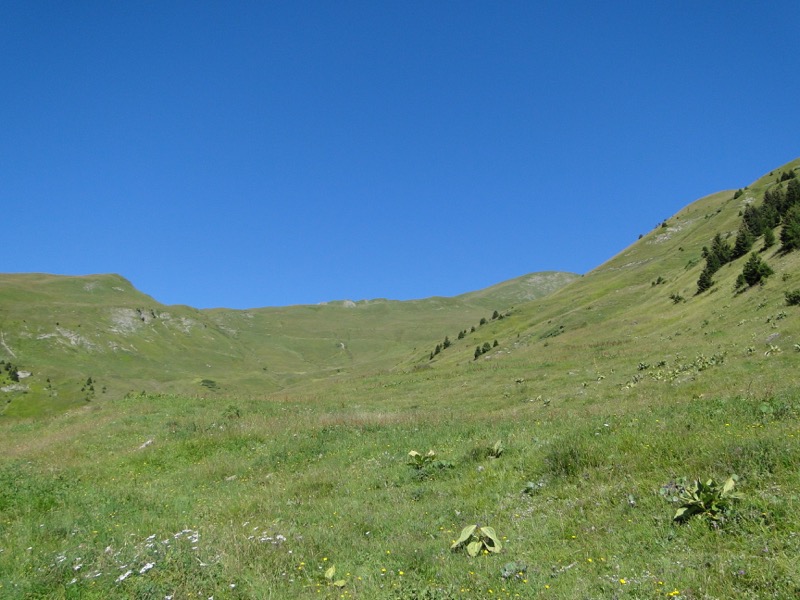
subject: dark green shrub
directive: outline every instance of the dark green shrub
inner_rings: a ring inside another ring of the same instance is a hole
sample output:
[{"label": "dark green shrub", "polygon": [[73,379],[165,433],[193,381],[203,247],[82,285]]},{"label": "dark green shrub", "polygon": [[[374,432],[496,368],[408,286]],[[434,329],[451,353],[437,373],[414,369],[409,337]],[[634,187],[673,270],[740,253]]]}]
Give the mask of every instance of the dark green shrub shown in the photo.
[{"label": "dark green shrub", "polygon": [[673,302],[674,304],[678,304],[684,302],[685,302],[685,298],[681,295],[676,293],[672,293],[669,297]]},{"label": "dark green shrub", "polygon": [[800,305],[800,289],[791,291],[785,293],[786,304],[789,306],[793,306]]},{"label": "dark green shrub", "polygon": [[208,379],[205,379],[201,380],[200,385],[207,388],[208,389],[212,390],[216,390],[217,388],[217,383],[213,380]]}]

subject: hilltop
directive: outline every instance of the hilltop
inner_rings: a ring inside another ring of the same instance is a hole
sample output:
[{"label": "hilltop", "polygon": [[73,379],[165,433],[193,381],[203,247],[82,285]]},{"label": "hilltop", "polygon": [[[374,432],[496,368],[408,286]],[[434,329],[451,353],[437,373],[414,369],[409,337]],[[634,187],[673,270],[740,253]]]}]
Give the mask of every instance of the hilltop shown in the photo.
[{"label": "hilltop", "polygon": [[[308,371],[273,379],[274,393],[138,393],[101,397],[45,418],[0,418],[0,592],[11,598],[252,597],[442,600],[500,598],[791,598],[800,596],[800,509],[796,490],[800,488],[800,400],[796,367],[800,349],[800,251],[792,247],[792,196],[800,161],[795,159],[743,188],[721,191],[693,202],[592,271],[527,299],[528,287],[543,282],[539,274],[463,297],[395,304],[386,300],[255,311],[197,311],[184,307],[157,307],[151,315],[143,295],[115,306],[133,310],[138,350],[170,347],[173,339],[189,340],[187,355],[205,343],[231,364],[252,359],[240,352],[270,328],[286,349],[290,339]],[[766,204],[779,199],[780,224],[752,233],[748,251],[733,258],[743,223]],[[32,337],[13,338],[10,349],[37,348],[32,309],[19,306],[4,322],[24,323]],[[152,363],[192,378],[190,361],[162,352]],[[352,362],[336,363],[329,346],[340,341],[349,326]],[[85,339],[111,327],[106,306],[101,326],[78,323]],[[65,316],[93,303],[70,293]],[[198,321],[182,338],[172,335],[184,318]],[[351,315],[370,314],[369,326]],[[92,353],[71,349],[70,359]],[[39,319],[53,318],[43,307]]]}]

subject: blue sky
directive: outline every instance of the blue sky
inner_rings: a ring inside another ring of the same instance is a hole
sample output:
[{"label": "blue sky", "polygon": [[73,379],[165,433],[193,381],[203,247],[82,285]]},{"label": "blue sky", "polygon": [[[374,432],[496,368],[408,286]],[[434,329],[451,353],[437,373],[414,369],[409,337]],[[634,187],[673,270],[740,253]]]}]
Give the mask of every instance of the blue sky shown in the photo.
[{"label": "blue sky", "polygon": [[793,2],[348,2],[6,2],[0,6],[0,204],[3,209],[0,272],[119,273],[162,303],[243,308],[383,297],[401,299],[460,294],[531,272],[550,270],[588,272],[695,199],[722,189],[742,187],[768,171],[800,155],[797,3]]}]

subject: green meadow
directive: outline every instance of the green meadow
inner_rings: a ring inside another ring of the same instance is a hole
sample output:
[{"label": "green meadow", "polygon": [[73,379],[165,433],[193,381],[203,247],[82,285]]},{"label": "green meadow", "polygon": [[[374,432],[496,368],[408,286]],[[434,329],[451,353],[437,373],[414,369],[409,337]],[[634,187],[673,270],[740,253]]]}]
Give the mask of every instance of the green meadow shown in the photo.
[{"label": "green meadow", "polygon": [[[800,252],[754,244],[753,249],[774,272],[757,285],[736,288],[747,255],[720,267],[709,290],[696,294],[704,252],[718,232],[732,244],[744,210],[800,166],[795,160],[739,191],[720,192],[692,203],[582,278],[561,273],[527,277],[454,299],[336,302],[323,306],[235,311],[164,307],[117,277],[0,276],[2,359],[33,374],[14,383],[3,370],[4,406],[0,424],[0,598],[337,598],[438,600],[456,598],[793,598],[800,595],[800,377],[800,307],[787,300],[800,286]],[[456,543],[465,527],[490,527],[497,540],[472,546],[474,557]],[[712,480],[712,493],[691,499],[694,482]],[[697,513],[675,520],[682,505]],[[731,475],[734,488],[721,492]]]}]

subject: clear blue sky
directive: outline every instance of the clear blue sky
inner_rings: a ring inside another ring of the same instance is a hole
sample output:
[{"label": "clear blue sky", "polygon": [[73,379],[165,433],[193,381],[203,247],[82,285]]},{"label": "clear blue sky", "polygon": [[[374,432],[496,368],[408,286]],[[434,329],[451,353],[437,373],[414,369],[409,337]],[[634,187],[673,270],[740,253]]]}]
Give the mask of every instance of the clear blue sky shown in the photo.
[{"label": "clear blue sky", "polygon": [[549,270],[588,272],[699,196],[743,185],[800,154],[799,5],[795,2],[473,2],[469,1],[47,2],[7,0],[0,7],[0,204],[3,208],[0,272],[119,273],[164,304],[240,308],[384,297],[399,299],[461,294],[530,272]]}]

